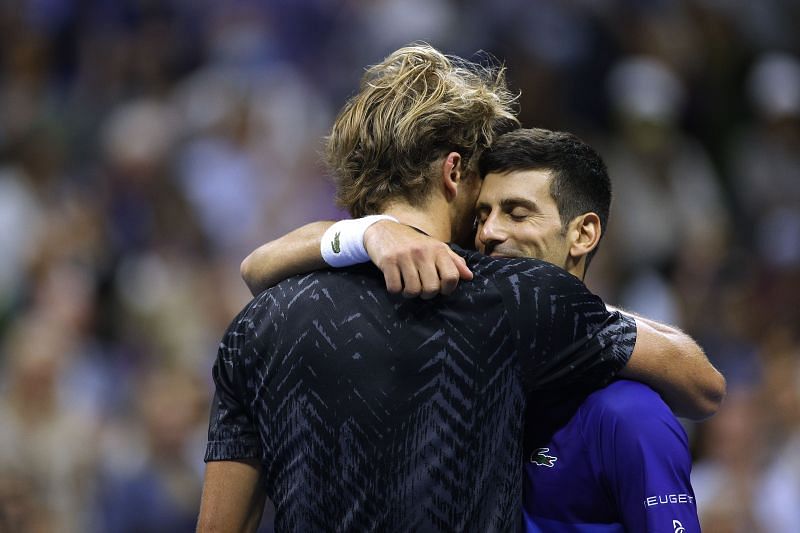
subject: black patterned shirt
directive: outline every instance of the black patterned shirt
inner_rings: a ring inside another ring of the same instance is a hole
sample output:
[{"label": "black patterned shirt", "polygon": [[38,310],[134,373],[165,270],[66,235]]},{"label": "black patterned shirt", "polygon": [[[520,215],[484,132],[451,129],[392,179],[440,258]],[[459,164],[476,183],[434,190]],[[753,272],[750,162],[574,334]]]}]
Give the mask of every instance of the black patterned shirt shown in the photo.
[{"label": "black patterned shirt", "polygon": [[567,385],[604,385],[630,358],[637,334],[634,320],[606,308],[576,277],[548,263],[530,259],[497,259],[457,249],[465,258],[475,277],[448,296],[427,301],[388,294],[383,276],[372,264],[293,277],[260,294],[236,317],[222,339],[213,372],[217,392],[212,405],[206,461],[258,458],[262,465],[262,480],[276,508],[275,531],[508,531],[519,527],[521,518],[522,432],[526,423],[526,401],[533,391],[549,390],[556,395]]}]

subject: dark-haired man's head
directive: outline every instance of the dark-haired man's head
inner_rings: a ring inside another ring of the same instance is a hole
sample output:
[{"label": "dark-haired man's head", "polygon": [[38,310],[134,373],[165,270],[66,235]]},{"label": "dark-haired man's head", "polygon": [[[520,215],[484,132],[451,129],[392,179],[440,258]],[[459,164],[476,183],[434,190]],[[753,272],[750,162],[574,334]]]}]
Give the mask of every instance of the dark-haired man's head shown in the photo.
[{"label": "dark-haired man's head", "polygon": [[519,129],[500,136],[491,148],[482,154],[479,165],[484,181],[477,205],[478,215],[476,245],[479,250],[489,255],[535,257],[561,266],[582,278],[607,225],[611,200],[611,185],[605,164],[597,152],[573,134],[539,129]]}]

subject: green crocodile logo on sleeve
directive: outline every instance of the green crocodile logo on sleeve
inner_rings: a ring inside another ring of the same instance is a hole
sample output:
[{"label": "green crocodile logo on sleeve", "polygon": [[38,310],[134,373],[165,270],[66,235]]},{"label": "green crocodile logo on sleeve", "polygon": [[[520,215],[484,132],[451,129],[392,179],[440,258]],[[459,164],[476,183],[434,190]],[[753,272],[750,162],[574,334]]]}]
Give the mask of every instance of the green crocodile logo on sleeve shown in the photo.
[{"label": "green crocodile logo on sleeve", "polygon": [[555,456],[545,455],[551,450],[548,448],[538,448],[531,453],[530,462],[535,464],[539,466],[545,466],[543,467],[553,468],[555,463],[559,459]]},{"label": "green crocodile logo on sleeve", "polygon": [[340,245],[340,232],[336,232],[334,236],[334,238],[331,244],[332,249],[334,253],[338,254],[341,250]]}]

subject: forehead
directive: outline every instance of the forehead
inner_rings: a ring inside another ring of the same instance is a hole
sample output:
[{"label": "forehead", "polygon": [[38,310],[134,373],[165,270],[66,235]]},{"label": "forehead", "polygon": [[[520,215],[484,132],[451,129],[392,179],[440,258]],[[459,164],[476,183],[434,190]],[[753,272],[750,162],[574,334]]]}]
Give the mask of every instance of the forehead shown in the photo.
[{"label": "forehead", "polygon": [[484,178],[478,202],[485,204],[499,204],[511,198],[523,198],[540,204],[555,203],[550,194],[550,184],[552,180],[552,174],[546,170],[522,170],[503,173],[489,173]]}]

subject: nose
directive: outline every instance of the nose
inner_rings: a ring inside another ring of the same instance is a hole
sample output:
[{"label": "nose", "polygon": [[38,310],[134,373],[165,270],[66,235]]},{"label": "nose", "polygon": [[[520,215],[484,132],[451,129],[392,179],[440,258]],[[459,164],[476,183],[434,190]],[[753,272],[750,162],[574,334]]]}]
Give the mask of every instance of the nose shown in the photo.
[{"label": "nose", "polygon": [[490,213],[481,226],[477,234],[480,245],[477,247],[485,254],[491,254],[493,249],[498,245],[505,241],[507,237],[503,227],[495,215]]}]

